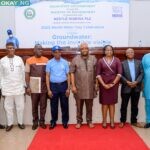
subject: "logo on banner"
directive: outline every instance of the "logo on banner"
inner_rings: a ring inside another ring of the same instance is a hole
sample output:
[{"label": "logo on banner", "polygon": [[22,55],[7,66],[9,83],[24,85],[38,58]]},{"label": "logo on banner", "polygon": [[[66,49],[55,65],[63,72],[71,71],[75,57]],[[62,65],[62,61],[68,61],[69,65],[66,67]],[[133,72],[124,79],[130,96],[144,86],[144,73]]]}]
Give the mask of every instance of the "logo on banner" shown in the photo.
[{"label": "logo on banner", "polygon": [[25,8],[24,14],[27,20],[28,19],[33,19],[35,16],[35,10],[32,8],[27,8],[26,10]]},{"label": "logo on banner", "polygon": [[116,6],[112,6],[112,17],[123,17],[122,7]]}]

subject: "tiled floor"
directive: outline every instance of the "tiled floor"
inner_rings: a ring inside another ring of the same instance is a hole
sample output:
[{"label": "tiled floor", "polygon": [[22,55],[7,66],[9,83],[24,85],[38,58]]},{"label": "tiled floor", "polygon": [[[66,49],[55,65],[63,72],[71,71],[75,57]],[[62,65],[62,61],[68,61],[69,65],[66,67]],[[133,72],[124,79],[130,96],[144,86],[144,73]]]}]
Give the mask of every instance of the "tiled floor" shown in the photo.
[{"label": "tiled floor", "polygon": [[[26,126],[26,129],[25,130],[21,130],[16,126],[14,126],[12,130],[9,132],[4,131],[6,130],[0,130],[0,150],[27,150],[28,147],[34,136],[36,132],[31,129],[31,126]],[[149,129],[145,129],[141,128],[133,127],[135,130],[140,136],[143,140],[148,146],[150,149],[150,127]]]}]

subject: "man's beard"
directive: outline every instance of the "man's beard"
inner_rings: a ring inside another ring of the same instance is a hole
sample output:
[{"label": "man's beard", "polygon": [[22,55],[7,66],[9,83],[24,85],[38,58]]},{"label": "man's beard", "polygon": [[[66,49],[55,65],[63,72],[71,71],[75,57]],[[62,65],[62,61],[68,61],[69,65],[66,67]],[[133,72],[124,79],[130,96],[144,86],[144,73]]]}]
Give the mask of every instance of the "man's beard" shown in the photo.
[{"label": "man's beard", "polygon": [[81,53],[82,56],[88,56],[88,52],[86,53]]}]

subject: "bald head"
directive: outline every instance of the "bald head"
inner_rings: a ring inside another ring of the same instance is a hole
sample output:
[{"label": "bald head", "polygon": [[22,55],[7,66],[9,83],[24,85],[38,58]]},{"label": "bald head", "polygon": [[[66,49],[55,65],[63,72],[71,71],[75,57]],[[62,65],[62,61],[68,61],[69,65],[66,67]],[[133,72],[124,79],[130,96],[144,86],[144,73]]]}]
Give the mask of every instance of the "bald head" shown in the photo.
[{"label": "bald head", "polygon": [[89,48],[87,43],[85,42],[84,42],[80,44],[80,49],[81,55],[85,57],[88,56],[89,52]]},{"label": "bald head", "polygon": [[81,48],[85,47],[88,48],[88,44],[86,42],[82,42],[80,45],[80,49]]}]

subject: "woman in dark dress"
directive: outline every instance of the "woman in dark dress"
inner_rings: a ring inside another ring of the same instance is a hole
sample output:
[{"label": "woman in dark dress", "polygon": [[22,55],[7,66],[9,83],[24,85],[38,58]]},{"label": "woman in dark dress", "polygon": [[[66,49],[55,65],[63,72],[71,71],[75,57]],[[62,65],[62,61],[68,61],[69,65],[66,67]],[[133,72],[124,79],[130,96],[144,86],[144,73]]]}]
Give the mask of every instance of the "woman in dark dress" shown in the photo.
[{"label": "woman in dark dress", "polygon": [[120,61],[118,58],[114,57],[114,51],[112,46],[110,45],[106,45],[103,49],[103,51],[104,57],[100,59],[99,60],[97,64],[97,78],[100,84],[100,95],[99,99],[101,104],[102,104],[102,112],[103,120],[102,124],[103,128],[107,128],[107,113],[109,109],[110,121],[110,126],[112,129],[115,128],[114,121],[115,108],[115,104],[117,103],[118,94],[118,90],[119,82],[122,72],[122,66]]}]

